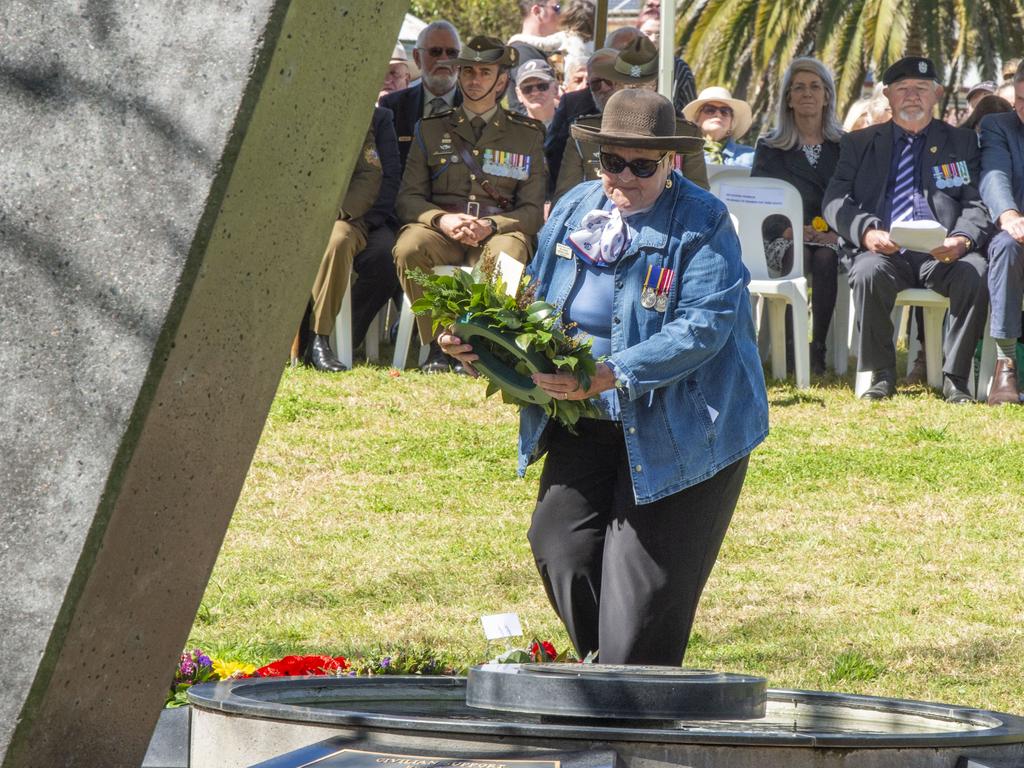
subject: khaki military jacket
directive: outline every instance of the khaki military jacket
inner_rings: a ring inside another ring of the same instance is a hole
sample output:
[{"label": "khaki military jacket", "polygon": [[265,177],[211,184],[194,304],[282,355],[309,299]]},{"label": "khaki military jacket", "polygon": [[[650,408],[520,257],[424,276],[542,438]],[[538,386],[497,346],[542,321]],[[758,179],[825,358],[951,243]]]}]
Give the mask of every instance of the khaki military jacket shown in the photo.
[{"label": "khaki military jacket", "polygon": [[377,151],[373,126],[371,125],[357,159],[348,188],[342,203],[339,218],[344,219],[358,219],[368,212],[375,202],[379,194],[383,176],[382,165]]},{"label": "khaki military jacket", "polygon": [[[580,141],[570,137],[566,145],[552,201],[554,203],[569,190],[581,182],[599,179],[600,164],[599,159],[599,145],[591,142]],[[686,178],[705,189],[709,189],[705,160],[702,149],[697,147],[694,152],[676,156],[676,169],[681,171]],[[701,137],[699,128],[694,124],[678,116],[677,121],[677,134],[684,136]],[[602,116],[599,112],[578,117],[573,123],[592,127],[600,128]]]},{"label": "khaki military jacket", "polygon": [[512,202],[512,208],[499,212],[481,212],[479,216],[494,219],[498,233],[521,232],[532,237],[542,227],[546,179],[546,169],[543,151],[544,129],[542,123],[507,111],[499,107],[486,125],[478,143],[463,109],[457,108],[441,115],[422,119],[417,126],[395,207],[402,223],[416,222],[431,225],[437,217],[449,211],[440,206],[458,206],[461,211],[472,213],[474,206],[466,207],[470,202],[487,209],[498,206],[459,156],[453,137],[458,136],[469,147],[492,188]]}]

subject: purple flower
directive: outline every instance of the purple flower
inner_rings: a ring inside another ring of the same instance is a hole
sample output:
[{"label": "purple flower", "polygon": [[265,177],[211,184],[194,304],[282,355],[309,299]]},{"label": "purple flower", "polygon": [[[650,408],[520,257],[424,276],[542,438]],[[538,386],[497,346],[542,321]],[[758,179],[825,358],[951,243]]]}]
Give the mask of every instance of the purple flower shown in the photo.
[{"label": "purple flower", "polygon": [[388,668],[391,664],[391,657],[384,657],[380,662],[380,668]]}]

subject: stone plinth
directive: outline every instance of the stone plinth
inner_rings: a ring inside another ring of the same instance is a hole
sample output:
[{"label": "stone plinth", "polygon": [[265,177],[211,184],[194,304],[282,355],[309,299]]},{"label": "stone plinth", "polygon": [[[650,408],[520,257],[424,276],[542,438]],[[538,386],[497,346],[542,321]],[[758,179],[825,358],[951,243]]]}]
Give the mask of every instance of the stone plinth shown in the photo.
[{"label": "stone plinth", "polygon": [[26,765],[139,765],[241,487],[372,108],[406,6],[396,0],[93,0],[57,4],[7,0],[0,7],[0,436],[0,653],[5,679],[0,705],[0,755],[4,768]]}]

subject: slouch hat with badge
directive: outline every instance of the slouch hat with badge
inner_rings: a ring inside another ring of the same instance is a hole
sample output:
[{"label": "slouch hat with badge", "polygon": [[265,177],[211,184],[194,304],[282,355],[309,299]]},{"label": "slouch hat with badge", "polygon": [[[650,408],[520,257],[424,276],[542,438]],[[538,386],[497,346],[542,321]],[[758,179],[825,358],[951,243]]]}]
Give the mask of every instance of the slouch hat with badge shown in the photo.
[{"label": "slouch hat with badge", "polygon": [[454,59],[453,63],[457,66],[476,65],[496,65],[503,69],[507,69],[517,66],[519,55],[515,48],[506,45],[499,39],[492,37],[479,35],[472,38],[462,47],[458,58]]}]

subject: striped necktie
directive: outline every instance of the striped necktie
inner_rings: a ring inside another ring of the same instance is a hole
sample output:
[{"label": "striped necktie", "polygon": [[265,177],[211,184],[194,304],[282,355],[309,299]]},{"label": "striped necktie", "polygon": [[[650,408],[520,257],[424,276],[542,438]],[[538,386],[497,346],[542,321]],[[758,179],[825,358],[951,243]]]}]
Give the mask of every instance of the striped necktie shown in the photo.
[{"label": "striped necktie", "polygon": [[901,148],[893,193],[892,212],[890,219],[890,226],[898,222],[914,220],[914,176],[915,172],[914,161],[914,149],[915,143],[919,137],[903,136],[900,142]]}]

